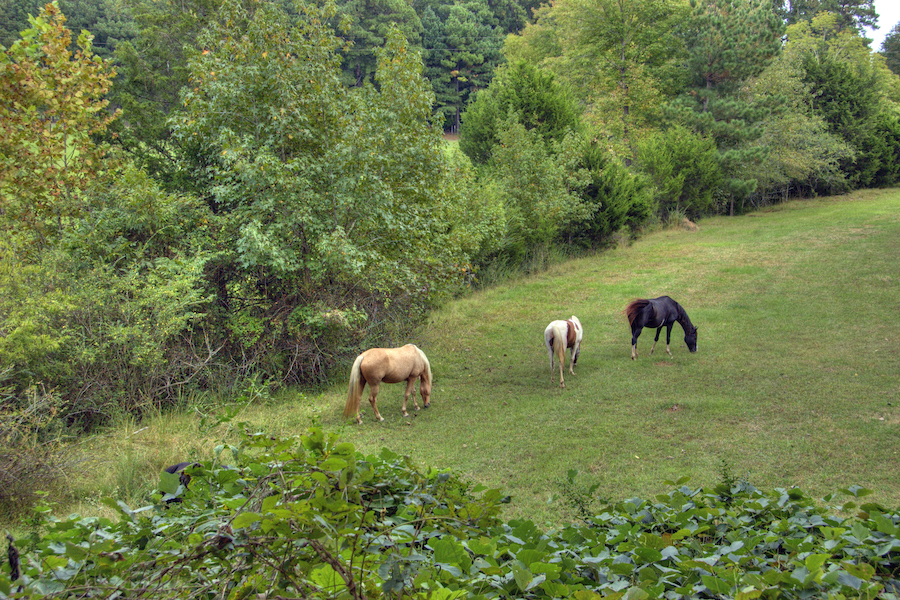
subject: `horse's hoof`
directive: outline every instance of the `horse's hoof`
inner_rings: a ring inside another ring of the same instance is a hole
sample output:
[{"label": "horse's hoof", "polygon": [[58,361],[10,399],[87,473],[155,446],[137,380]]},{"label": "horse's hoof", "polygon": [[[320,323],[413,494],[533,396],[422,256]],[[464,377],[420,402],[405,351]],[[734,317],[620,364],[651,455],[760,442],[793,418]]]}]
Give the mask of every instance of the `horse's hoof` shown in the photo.
[{"label": "horse's hoof", "polygon": [[565,388],[566,387],[564,383],[560,383],[560,387],[563,388]]},{"label": "horse's hoof", "polygon": [[423,407],[424,408],[426,409],[430,407],[430,403],[428,404],[424,404]]}]

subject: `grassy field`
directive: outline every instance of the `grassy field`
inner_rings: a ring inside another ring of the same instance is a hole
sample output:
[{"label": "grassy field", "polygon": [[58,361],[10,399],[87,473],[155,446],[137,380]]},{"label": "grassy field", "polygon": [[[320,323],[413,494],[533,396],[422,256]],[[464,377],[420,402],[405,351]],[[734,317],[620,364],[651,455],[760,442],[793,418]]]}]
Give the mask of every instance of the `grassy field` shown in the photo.
[{"label": "grassy field", "polygon": [[[572,517],[563,488],[568,469],[577,469],[579,486],[598,483],[597,496],[616,500],[668,490],[665,481],[688,475],[693,485],[712,485],[733,474],[761,487],[799,487],[817,497],[856,483],[875,491],[873,498],[892,507],[900,503],[900,360],[898,354],[900,306],[900,190],[886,190],[789,204],[741,217],[703,219],[696,231],[673,229],[648,234],[632,245],[557,266],[548,272],[459,299],[432,316],[413,339],[431,359],[435,378],[432,408],[406,420],[400,413],[403,385],[383,387],[378,407],[387,421],[376,423],[365,400],[362,426],[351,425],[341,414],[346,395],[346,378],[324,391],[252,397],[240,418],[272,434],[295,434],[316,423],[369,453],[384,447],[410,455],[419,465],[450,468],[471,481],[502,489],[514,497],[506,517],[529,517],[540,525],[555,525]],[[163,465],[190,459],[210,459],[217,440],[202,433],[196,413],[188,412],[125,428],[83,443],[85,450],[109,460],[110,467],[92,469],[90,478],[72,485],[100,493],[125,493],[135,471],[147,471],[149,487]],[[661,345],[649,356],[654,330],[645,330],[638,343],[639,360],[630,361],[630,330],[622,312],[629,299],[669,294],[682,304],[699,330],[698,353],[688,353],[680,326],[674,326],[671,358]],[[542,333],[549,320],[578,315],[586,332],[578,367],[564,390],[552,383]],[[97,503],[89,498],[73,509],[88,514]]]}]

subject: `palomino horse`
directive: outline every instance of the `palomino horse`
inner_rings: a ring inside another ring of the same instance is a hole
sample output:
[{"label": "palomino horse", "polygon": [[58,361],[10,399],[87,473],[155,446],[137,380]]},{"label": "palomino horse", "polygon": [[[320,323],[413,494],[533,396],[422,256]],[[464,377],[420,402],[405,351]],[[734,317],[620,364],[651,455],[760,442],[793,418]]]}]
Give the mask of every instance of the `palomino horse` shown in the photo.
[{"label": "palomino horse", "polygon": [[570,373],[574,375],[574,366],[577,362],[583,335],[583,328],[577,317],[573,315],[569,320],[557,320],[550,323],[546,328],[544,333],[545,345],[548,350],[550,361],[550,375],[552,383],[554,376],[554,355],[556,355],[559,365],[560,387],[565,387],[563,375],[563,370],[565,359],[565,349],[571,348],[571,360],[569,368]]},{"label": "palomino horse", "polygon": [[636,341],[643,327],[657,328],[655,339],[650,351],[651,356],[663,327],[667,327],[666,344],[666,351],[671,357],[672,353],[669,346],[672,327],[676,321],[681,325],[685,333],[684,340],[690,352],[697,352],[697,327],[693,326],[685,310],[678,302],[667,296],[663,296],[653,299],[636,299],[627,305],[625,312],[632,328],[632,360],[637,359]]},{"label": "palomino horse", "polygon": [[[413,344],[408,344],[400,348],[373,348],[364,352],[356,358],[351,369],[347,401],[343,415],[349,417],[355,413],[357,422],[362,423],[359,410],[359,405],[365,385],[370,385],[370,395],[369,399],[376,417],[380,422],[384,420],[377,409],[376,402],[381,382],[392,383],[407,382],[402,408],[403,416],[408,417],[407,402],[414,389],[415,380],[420,379],[420,392],[426,409],[430,404],[432,376],[430,364],[425,354]],[[414,410],[419,411],[418,402],[413,394]]]}]

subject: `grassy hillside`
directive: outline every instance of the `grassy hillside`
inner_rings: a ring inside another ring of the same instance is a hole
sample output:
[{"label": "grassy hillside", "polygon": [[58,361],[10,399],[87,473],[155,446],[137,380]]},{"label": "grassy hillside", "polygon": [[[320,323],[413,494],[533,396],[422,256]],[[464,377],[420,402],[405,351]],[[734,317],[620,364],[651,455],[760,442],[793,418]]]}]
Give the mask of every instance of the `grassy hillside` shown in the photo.
[{"label": "grassy hillside", "polygon": [[[900,334],[900,191],[864,192],[838,198],[793,203],[741,217],[704,219],[697,231],[669,230],[647,235],[632,245],[556,267],[551,272],[462,298],[431,317],[414,340],[432,360],[435,379],[432,408],[406,420],[400,414],[403,385],[383,386],[378,407],[387,420],[377,424],[364,400],[363,426],[350,425],[341,415],[346,393],[344,381],[320,394],[290,393],[274,399],[255,397],[240,418],[277,434],[301,433],[312,423],[337,431],[364,452],[385,447],[409,455],[420,465],[450,468],[466,477],[512,494],[508,517],[527,516],[546,526],[572,517],[563,486],[568,469],[578,469],[577,486],[599,483],[596,495],[617,500],[669,489],[663,481],[689,475],[693,484],[711,485],[728,476],[745,477],[758,487],[799,487],[816,497],[856,483],[876,491],[873,499],[895,507],[900,501],[900,482],[896,475],[900,449]],[[108,453],[113,467],[92,471],[92,477],[111,477],[112,471],[148,470],[150,486],[159,466],[191,458],[210,459],[215,441],[201,439],[195,413],[164,417],[139,434],[122,431],[91,443],[93,453]],[[630,361],[630,331],[622,311],[630,299],[666,294],[678,299],[699,329],[698,353],[687,352],[679,325],[673,328],[673,357],[666,356],[662,342],[649,357],[654,330],[645,330],[638,343],[639,360]],[[575,377],[567,374],[565,390],[552,383],[541,334],[549,321],[576,314],[583,323],[586,335]],[[113,490],[114,484],[84,483],[84,488]]]}]

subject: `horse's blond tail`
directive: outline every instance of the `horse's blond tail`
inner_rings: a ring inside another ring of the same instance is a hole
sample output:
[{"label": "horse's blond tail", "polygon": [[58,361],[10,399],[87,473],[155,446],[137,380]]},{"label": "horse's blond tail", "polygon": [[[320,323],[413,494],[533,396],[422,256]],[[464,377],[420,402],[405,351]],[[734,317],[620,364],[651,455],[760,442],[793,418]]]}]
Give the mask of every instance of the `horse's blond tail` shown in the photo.
[{"label": "horse's blond tail", "polygon": [[355,415],[358,411],[362,395],[362,385],[360,385],[361,373],[360,367],[363,357],[361,353],[355,360],[351,368],[348,390],[348,395],[347,400],[343,414],[347,417]]},{"label": "horse's blond tail", "polygon": [[567,343],[567,337],[566,333],[557,328],[554,328],[553,347],[553,351],[560,364],[564,365],[565,359],[565,354]]}]

